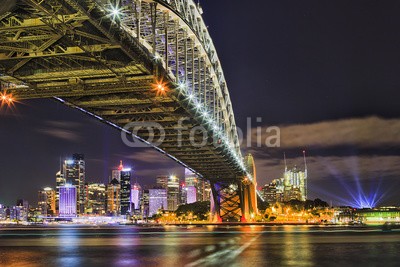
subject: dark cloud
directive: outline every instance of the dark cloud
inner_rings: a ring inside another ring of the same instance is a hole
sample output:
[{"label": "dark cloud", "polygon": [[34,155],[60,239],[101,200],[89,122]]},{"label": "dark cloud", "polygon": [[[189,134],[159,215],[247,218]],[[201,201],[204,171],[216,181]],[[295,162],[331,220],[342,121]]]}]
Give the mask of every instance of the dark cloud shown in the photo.
[{"label": "dark cloud", "polygon": [[[309,148],[310,149],[331,149],[337,147],[355,147],[359,149],[372,149],[395,148],[400,148],[400,119],[385,119],[377,117],[346,119],[331,121],[324,121],[316,123],[304,124],[284,125],[280,126],[281,136],[280,144],[282,148],[287,149]],[[257,129],[252,129],[252,140],[253,146],[256,145],[257,135]],[[264,130],[262,140],[266,140],[268,135]]]},{"label": "dark cloud", "polygon": [[66,121],[46,121],[43,127],[37,129],[36,131],[39,133],[43,134],[60,139],[72,142],[80,142],[82,139],[78,132],[79,127],[83,127],[81,123]]},{"label": "dark cloud", "polygon": [[164,156],[159,152],[151,148],[146,148],[148,149],[143,149],[143,153],[137,153],[125,155],[119,155],[122,157],[133,160],[136,162],[148,164],[154,164],[158,165],[163,164],[161,165],[169,164],[170,166],[171,161],[168,157]]},{"label": "dark cloud", "polygon": [[68,121],[56,121],[50,120],[45,122],[48,126],[52,126],[58,128],[64,128],[69,129],[74,128],[72,129],[77,129],[83,126],[83,124],[78,122]]}]

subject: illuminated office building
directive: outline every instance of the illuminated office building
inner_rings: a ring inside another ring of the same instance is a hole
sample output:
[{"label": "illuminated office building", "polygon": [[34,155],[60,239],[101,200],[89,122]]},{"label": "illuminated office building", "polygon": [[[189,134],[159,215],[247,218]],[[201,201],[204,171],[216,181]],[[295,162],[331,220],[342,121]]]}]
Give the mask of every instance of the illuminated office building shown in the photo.
[{"label": "illuminated office building", "polygon": [[140,201],[141,205],[141,207],[142,217],[145,218],[149,217],[149,189],[144,189],[142,192],[142,196]]},{"label": "illuminated office building", "polygon": [[163,188],[159,188],[157,189],[149,189],[149,214],[148,216],[150,217],[156,214],[160,210],[165,210],[167,206],[167,190]]},{"label": "illuminated office building", "polygon": [[185,186],[186,196],[186,204],[190,204],[196,202],[197,200],[197,191],[195,186],[187,186],[186,188]]},{"label": "illuminated office building", "polygon": [[50,216],[54,216],[56,213],[56,191],[49,187],[47,187],[38,192],[38,207],[42,216],[46,217]]},{"label": "illuminated office building", "polygon": [[76,217],[78,213],[77,212],[77,188],[73,185],[67,184],[65,185],[60,187],[59,190],[59,194],[60,199],[59,200],[59,217]]},{"label": "illuminated office building", "polygon": [[27,221],[28,219],[29,205],[28,201],[22,199],[18,199],[16,205],[11,208],[10,209],[10,218],[11,220],[22,221]]},{"label": "illuminated office building", "polygon": [[139,211],[140,209],[141,203],[140,205],[141,193],[141,188],[139,184],[137,183],[136,183],[132,186],[131,190],[131,194],[132,210]]},{"label": "illuminated office building", "polygon": [[171,211],[175,211],[177,209],[179,202],[179,188],[180,190],[179,178],[174,175],[172,175],[168,178],[167,191],[167,210]]},{"label": "illuminated office building", "polygon": [[26,209],[22,206],[12,206],[14,207],[10,208],[10,219],[14,221],[27,221],[28,215],[28,210]]},{"label": "illuminated office building", "polygon": [[183,205],[187,204],[187,194],[186,185],[184,181],[182,182],[180,182],[179,197],[179,205]]},{"label": "illuminated office building", "polygon": [[106,213],[106,185],[101,183],[89,183],[87,186],[87,199],[86,212],[84,212],[88,214],[101,215],[105,215]]},{"label": "illuminated office building", "polygon": [[165,175],[161,175],[156,177],[156,185],[158,188],[162,188],[167,189],[168,185],[169,176]]},{"label": "illuminated office building", "polygon": [[196,187],[197,201],[210,201],[211,193],[211,185],[209,182],[209,181],[201,179],[199,185]]},{"label": "illuminated office building", "polygon": [[66,184],[72,185],[76,187],[77,199],[77,214],[83,214],[85,206],[85,163],[83,154],[73,154],[72,159],[64,160],[63,171],[64,178]]},{"label": "illuminated office building", "polygon": [[56,210],[56,214],[58,214],[59,202],[59,189],[60,187],[65,185],[66,182],[65,181],[64,175],[62,174],[61,169],[60,171],[56,173],[56,204],[55,202]]},{"label": "illuminated office building", "polygon": [[111,180],[116,179],[119,183],[121,180],[121,172],[123,169],[123,164],[121,159],[120,164],[120,165],[116,168],[112,170]]},{"label": "illuminated office building", "polygon": [[196,186],[197,182],[198,182],[198,178],[196,174],[195,174],[191,171],[189,169],[185,168],[185,182],[186,186]]},{"label": "illuminated office building", "polygon": [[126,168],[122,170],[121,169],[120,188],[120,192],[121,196],[120,199],[121,202],[120,207],[121,209],[120,214],[123,215],[128,215],[131,211],[131,169],[127,168]]},{"label": "illuminated office building", "polygon": [[121,206],[120,193],[121,188],[120,184],[117,179],[113,179],[107,186],[107,209],[107,214],[112,216],[116,216],[120,214],[120,204]]},{"label": "illuminated office building", "polygon": [[291,200],[307,201],[307,180],[308,176],[306,159],[305,155],[305,151],[303,151],[304,165],[304,171],[295,166],[291,169],[288,169],[285,156],[285,170],[283,174],[283,178],[275,179],[269,184],[265,185],[263,188],[263,193],[264,197],[268,203],[283,202],[287,202]]},{"label": "illuminated office building", "polygon": [[7,218],[7,209],[4,205],[0,204],[0,220],[6,220]]},{"label": "illuminated office building", "polygon": [[[185,181],[186,187],[193,186],[196,188],[196,198],[195,202],[198,201],[210,201],[211,191],[211,186],[209,182],[205,180],[200,178],[195,174],[188,169],[185,169]],[[191,200],[192,202],[193,198],[191,195]]]}]

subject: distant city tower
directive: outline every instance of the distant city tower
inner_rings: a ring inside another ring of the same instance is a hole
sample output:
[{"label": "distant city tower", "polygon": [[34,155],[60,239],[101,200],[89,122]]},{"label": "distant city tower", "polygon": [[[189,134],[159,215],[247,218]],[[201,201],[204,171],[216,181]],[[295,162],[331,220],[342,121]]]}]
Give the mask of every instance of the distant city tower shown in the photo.
[{"label": "distant city tower", "polygon": [[59,190],[60,195],[58,196],[60,197],[59,202],[59,216],[62,217],[76,217],[77,215],[77,191],[75,186],[68,184],[65,185],[60,187]]},{"label": "distant city tower", "polygon": [[64,178],[66,184],[72,185],[76,187],[77,199],[77,214],[83,214],[85,206],[85,163],[83,154],[73,154],[72,159],[64,160],[63,171]]},{"label": "distant city tower", "polygon": [[120,185],[121,189],[120,193],[121,195],[120,200],[121,198],[121,207],[120,205],[121,210],[120,214],[123,215],[127,215],[132,211],[131,204],[131,169],[129,168],[123,168],[120,173]]}]

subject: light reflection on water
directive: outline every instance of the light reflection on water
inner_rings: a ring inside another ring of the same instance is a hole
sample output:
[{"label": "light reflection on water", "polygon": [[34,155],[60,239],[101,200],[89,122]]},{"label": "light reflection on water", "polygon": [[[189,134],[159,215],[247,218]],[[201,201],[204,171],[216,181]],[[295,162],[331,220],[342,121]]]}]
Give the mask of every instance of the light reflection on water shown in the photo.
[{"label": "light reflection on water", "polygon": [[61,229],[60,234],[54,241],[55,246],[58,250],[58,255],[63,255],[56,259],[57,266],[78,266],[82,264],[81,259],[78,255],[79,247],[82,246],[81,242],[83,241],[78,235],[78,230],[74,229]]},{"label": "light reflection on water", "polygon": [[64,266],[68,267],[79,266],[206,266],[299,266],[332,265],[358,265],[362,263],[372,265],[384,262],[386,266],[396,266],[400,258],[398,254],[400,247],[400,232],[394,231],[386,233],[378,229],[355,229],[300,226],[241,226],[185,227],[169,226],[156,228],[132,227],[97,228],[23,229],[5,230],[0,228],[0,266],[21,266],[25,267],[48,266]]},{"label": "light reflection on water", "polygon": [[310,243],[308,235],[297,235],[290,234],[284,235],[284,239],[283,241],[285,244],[283,253],[284,257],[283,264],[289,266],[312,266],[312,252],[309,243]]}]

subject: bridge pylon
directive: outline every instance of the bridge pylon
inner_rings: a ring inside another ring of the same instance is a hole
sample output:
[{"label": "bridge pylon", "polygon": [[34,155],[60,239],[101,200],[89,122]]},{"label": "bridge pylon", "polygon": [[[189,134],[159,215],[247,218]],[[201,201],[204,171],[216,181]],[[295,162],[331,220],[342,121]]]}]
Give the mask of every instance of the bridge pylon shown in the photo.
[{"label": "bridge pylon", "polygon": [[228,179],[224,180],[218,179],[218,181],[210,181],[212,190],[211,221],[216,222],[240,222],[242,218],[243,214],[243,189],[240,180],[234,179]]},{"label": "bridge pylon", "polygon": [[256,177],[256,171],[253,156],[249,153],[245,158],[245,162],[248,172],[248,176],[237,177],[233,179],[218,179],[215,181],[211,181],[212,194],[211,199],[211,214],[210,221],[215,222],[249,222],[254,221],[257,214],[258,214],[256,184],[257,186]]},{"label": "bridge pylon", "polygon": [[256,173],[256,169],[253,156],[251,154],[247,154],[244,160],[249,176],[245,176],[242,181],[243,185],[244,202],[243,205],[244,211],[244,215],[242,221],[254,221],[255,217],[258,213],[257,202],[257,194],[256,190],[257,182]]}]

